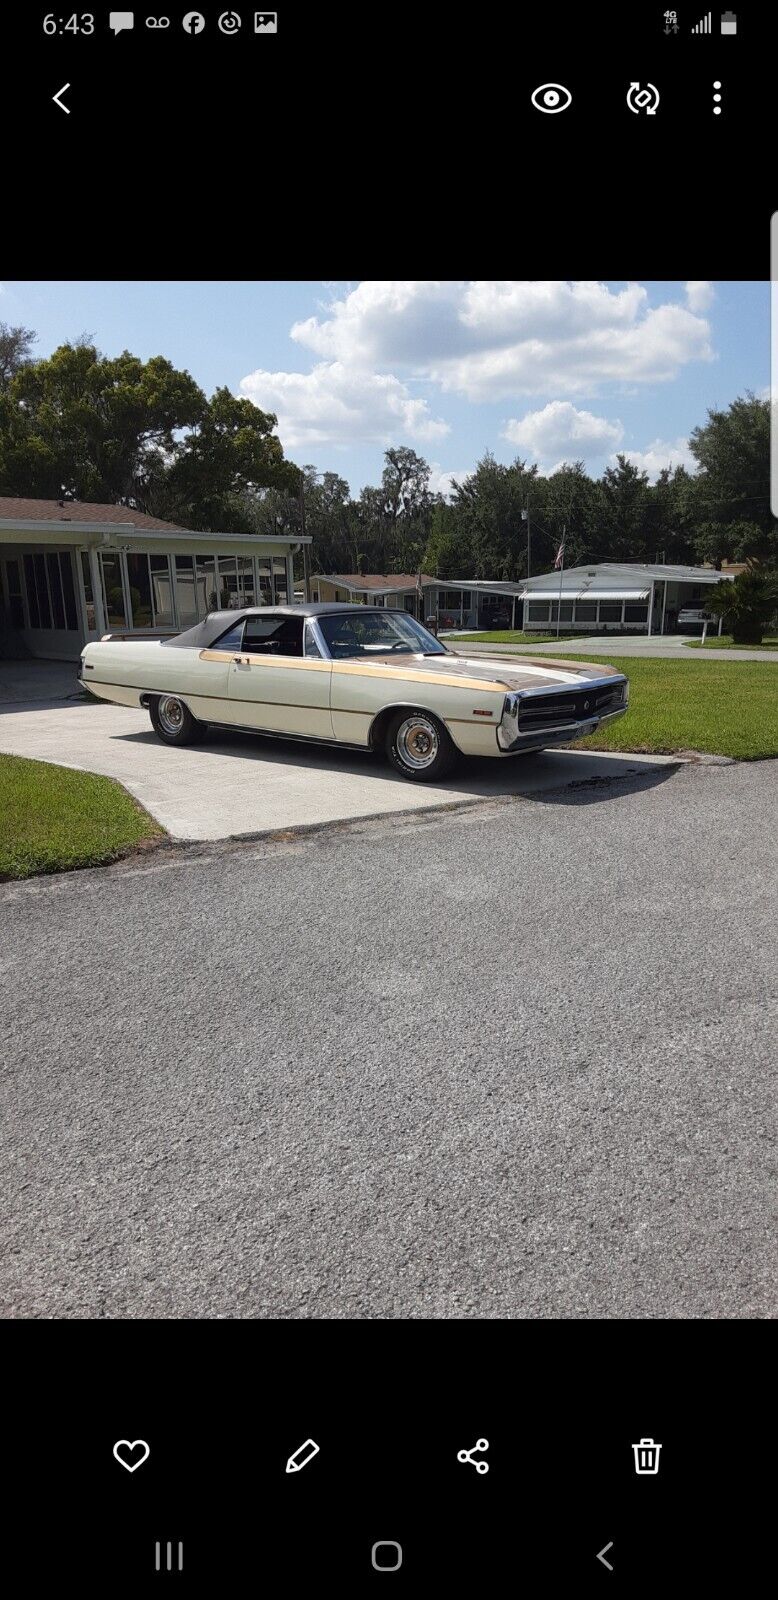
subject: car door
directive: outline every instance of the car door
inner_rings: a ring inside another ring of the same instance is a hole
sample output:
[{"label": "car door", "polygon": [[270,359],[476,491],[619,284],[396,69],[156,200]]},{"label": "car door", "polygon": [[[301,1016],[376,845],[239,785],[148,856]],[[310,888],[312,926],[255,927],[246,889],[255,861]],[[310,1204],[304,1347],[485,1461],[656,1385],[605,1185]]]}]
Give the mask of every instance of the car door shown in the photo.
[{"label": "car door", "polygon": [[239,726],[314,738],[333,739],[330,697],[331,663],[310,652],[317,647],[311,634],[306,641],[303,617],[269,611],[266,615],[253,615],[246,619],[241,652],[234,657],[229,670],[230,722]]}]

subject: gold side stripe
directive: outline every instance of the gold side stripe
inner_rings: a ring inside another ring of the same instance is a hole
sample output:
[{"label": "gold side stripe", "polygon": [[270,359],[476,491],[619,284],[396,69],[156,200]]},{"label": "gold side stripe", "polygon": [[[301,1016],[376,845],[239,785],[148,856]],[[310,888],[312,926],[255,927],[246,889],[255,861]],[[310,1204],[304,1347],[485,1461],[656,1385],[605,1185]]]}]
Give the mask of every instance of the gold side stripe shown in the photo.
[{"label": "gold side stripe", "polygon": [[203,649],[198,658],[205,660],[231,662],[237,659],[262,667],[325,671],[340,675],[355,675],[394,681],[402,680],[412,683],[425,683],[506,695],[506,686],[498,681],[471,678],[444,673],[407,670],[372,663],[329,662],[303,658]]}]

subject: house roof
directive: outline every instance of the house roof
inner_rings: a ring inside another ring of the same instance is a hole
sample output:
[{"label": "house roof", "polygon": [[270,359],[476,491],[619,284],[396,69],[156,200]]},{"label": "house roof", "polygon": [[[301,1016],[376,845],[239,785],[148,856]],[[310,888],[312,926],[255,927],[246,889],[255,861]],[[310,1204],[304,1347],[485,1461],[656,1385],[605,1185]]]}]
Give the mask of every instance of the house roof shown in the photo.
[{"label": "house roof", "polygon": [[131,507],[118,505],[70,500],[33,499],[0,496],[0,520],[12,521],[93,523],[97,525],[123,525],[161,531],[184,531],[179,525],[149,516]]},{"label": "house roof", "polygon": [[[329,582],[361,592],[388,592],[416,587],[418,575],[400,574],[320,574],[321,581]],[[422,584],[433,584],[438,581],[434,577],[421,573]]]},{"label": "house roof", "polygon": [[[604,562],[565,568],[561,574],[563,591],[570,599],[570,590],[578,588],[582,595],[595,587],[600,591],[609,590],[614,598],[632,591],[645,591],[652,582],[675,582],[701,584],[713,584],[727,578],[727,574],[712,568],[664,564],[618,563]],[[524,590],[531,596],[558,591],[561,575],[553,570],[524,581]]]}]

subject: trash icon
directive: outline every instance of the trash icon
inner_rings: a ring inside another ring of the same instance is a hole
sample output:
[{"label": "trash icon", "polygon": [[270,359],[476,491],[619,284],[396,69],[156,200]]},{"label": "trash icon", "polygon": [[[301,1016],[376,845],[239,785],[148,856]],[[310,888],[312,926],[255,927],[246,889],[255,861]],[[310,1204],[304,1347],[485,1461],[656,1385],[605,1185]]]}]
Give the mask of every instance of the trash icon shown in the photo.
[{"label": "trash icon", "polygon": [[662,1445],[656,1442],[651,1438],[642,1438],[639,1443],[632,1446],[635,1459],[635,1470],[637,1475],[657,1475],[659,1468],[659,1455]]}]

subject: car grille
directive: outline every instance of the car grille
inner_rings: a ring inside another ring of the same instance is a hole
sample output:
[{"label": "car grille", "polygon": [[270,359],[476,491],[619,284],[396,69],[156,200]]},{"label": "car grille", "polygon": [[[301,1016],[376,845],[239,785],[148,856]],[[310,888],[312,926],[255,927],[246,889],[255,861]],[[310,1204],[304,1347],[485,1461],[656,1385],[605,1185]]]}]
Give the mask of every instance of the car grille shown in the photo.
[{"label": "car grille", "polygon": [[518,722],[519,730],[523,732],[556,724],[583,721],[591,717],[600,716],[623,705],[623,682],[612,686],[606,686],[597,689],[577,690],[529,696],[520,702]]}]

